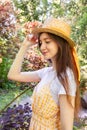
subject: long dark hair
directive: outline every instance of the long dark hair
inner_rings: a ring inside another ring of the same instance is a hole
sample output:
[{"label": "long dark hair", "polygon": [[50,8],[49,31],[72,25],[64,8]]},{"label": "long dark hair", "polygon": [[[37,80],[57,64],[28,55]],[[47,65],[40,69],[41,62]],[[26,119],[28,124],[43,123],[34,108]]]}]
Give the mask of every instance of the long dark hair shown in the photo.
[{"label": "long dark hair", "polygon": [[[75,79],[77,87],[75,99],[75,115],[76,117],[80,107],[80,97],[79,88],[79,84],[78,75],[79,77],[78,73],[77,66],[76,68],[75,61],[73,55],[73,49],[66,40],[56,35],[49,33],[47,33],[48,35],[58,43],[58,53],[56,57],[56,66],[57,76],[60,81],[65,89],[67,96],[67,98],[70,104],[71,104],[70,96],[68,94],[69,90],[68,77],[66,71],[67,67],[69,67],[73,72]],[[39,41],[40,36],[42,33],[40,33],[38,39]],[[40,48],[40,43],[39,46]]]}]

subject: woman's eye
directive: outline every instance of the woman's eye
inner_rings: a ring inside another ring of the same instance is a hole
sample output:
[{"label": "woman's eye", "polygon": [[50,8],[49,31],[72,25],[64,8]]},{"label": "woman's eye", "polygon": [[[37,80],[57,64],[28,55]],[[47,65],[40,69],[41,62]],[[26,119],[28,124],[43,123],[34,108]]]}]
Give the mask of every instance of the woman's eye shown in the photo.
[{"label": "woman's eye", "polygon": [[47,44],[51,43],[49,42],[51,41],[46,41]]}]

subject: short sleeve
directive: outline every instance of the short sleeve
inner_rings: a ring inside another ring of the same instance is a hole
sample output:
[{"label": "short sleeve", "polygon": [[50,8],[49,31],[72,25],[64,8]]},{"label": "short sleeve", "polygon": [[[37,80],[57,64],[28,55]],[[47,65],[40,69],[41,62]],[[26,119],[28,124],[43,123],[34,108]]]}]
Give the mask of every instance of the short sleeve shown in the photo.
[{"label": "short sleeve", "polygon": [[65,96],[66,94],[66,92],[63,86],[62,85],[61,83],[60,88],[58,95],[64,94]]},{"label": "short sleeve", "polygon": [[35,71],[40,78],[42,79],[43,77],[47,72],[49,67],[45,67],[45,68],[40,69],[36,71]]},{"label": "short sleeve", "polygon": [[[66,72],[68,77],[69,91],[69,95],[74,96],[76,95],[76,84],[73,72],[70,68],[69,69],[68,67]],[[62,94],[66,94],[66,92],[62,84],[60,86],[59,95]]]}]

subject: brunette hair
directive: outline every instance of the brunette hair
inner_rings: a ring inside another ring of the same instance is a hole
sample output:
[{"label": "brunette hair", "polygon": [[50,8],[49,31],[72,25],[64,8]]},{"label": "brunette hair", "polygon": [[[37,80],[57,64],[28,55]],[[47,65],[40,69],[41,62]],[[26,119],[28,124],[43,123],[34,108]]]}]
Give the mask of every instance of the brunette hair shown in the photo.
[{"label": "brunette hair", "polygon": [[[47,34],[58,43],[58,53],[56,57],[56,66],[57,76],[60,81],[65,89],[67,96],[67,98],[70,104],[71,104],[71,102],[69,94],[68,95],[69,90],[68,77],[66,71],[67,67],[69,67],[73,72],[75,79],[76,84],[77,86],[76,90],[75,103],[75,117],[79,116],[77,115],[80,107],[80,94],[79,87],[78,72],[75,62],[73,55],[73,49],[66,40],[61,37],[58,36],[54,34],[48,33]],[[39,41],[40,36],[42,33],[40,33],[38,39]],[[39,46],[40,48],[40,43]]]}]

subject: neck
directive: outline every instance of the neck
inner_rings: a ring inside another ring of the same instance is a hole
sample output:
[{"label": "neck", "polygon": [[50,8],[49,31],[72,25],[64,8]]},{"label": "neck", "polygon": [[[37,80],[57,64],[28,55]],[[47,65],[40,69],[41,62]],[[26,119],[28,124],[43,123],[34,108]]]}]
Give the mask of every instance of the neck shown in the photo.
[{"label": "neck", "polygon": [[56,60],[52,59],[51,58],[53,69],[56,70]]}]

